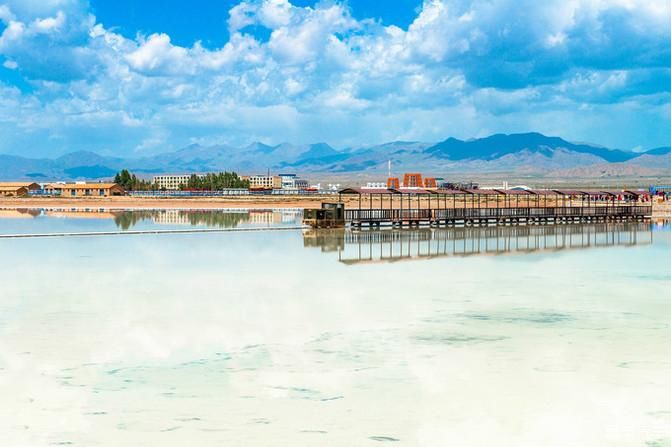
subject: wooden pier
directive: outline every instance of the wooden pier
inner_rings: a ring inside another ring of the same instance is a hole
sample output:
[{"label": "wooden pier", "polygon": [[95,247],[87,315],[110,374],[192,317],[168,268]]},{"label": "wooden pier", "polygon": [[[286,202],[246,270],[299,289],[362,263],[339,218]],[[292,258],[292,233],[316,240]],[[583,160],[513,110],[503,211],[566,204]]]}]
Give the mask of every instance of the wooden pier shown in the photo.
[{"label": "wooden pier", "polygon": [[[627,191],[521,190],[474,190],[381,189],[359,189],[349,188],[339,192],[339,202],[345,205],[343,224],[358,228],[366,227],[375,228],[385,226],[399,227],[430,226],[527,225],[619,221],[640,221],[652,216],[652,205],[646,197],[639,193]],[[319,226],[310,221],[310,226]]]},{"label": "wooden pier", "polygon": [[531,208],[431,209],[415,209],[373,210],[359,209],[345,210],[345,220],[352,226],[379,226],[383,225],[402,226],[437,225],[477,225],[492,224],[507,225],[530,224],[563,223],[596,222],[612,220],[641,220],[652,215],[652,206],[620,206],[604,207],[553,207]]}]

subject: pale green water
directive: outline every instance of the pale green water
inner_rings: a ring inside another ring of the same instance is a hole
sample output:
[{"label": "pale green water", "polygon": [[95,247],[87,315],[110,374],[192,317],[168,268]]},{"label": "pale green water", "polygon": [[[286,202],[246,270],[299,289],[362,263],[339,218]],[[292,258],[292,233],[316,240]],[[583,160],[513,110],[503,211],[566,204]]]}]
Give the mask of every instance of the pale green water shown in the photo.
[{"label": "pale green water", "polygon": [[549,235],[440,230],[374,236],[332,233],[275,232],[0,240],[0,446],[73,446],[379,446],[671,446],[671,285],[671,231],[639,226],[579,227]]}]

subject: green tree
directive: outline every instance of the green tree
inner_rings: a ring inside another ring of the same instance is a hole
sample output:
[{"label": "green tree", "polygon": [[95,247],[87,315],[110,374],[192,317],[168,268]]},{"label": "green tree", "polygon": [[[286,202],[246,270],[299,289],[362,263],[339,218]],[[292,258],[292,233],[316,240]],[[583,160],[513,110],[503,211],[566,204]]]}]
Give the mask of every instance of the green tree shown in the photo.
[{"label": "green tree", "polygon": [[224,189],[239,188],[249,188],[249,181],[244,181],[234,172],[221,172],[219,173],[210,173],[200,176],[194,174],[189,179],[187,183],[182,189],[206,190],[211,191],[219,191]]},{"label": "green tree", "polygon": [[152,190],[156,187],[149,181],[138,178],[135,174],[130,173],[127,169],[123,169],[114,176],[114,182],[120,185],[128,191],[148,190]]}]

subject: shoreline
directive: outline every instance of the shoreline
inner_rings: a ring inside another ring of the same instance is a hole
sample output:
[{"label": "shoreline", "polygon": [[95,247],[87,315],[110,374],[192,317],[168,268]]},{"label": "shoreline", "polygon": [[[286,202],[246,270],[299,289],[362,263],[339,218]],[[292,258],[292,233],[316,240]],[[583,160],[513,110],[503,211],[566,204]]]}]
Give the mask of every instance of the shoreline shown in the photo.
[{"label": "shoreline", "polygon": [[[338,196],[330,195],[317,195],[313,196],[240,196],[177,198],[133,197],[80,198],[32,197],[24,198],[0,197],[0,209],[34,209],[38,208],[53,209],[69,209],[73,210],[100,209],[119,211],[178,210],[273,210],[319,208],[322,202],[336,201]],[[671,201],[662,203],[653,203],[653,218],[671,218]],[[346,203],[356,203],[355,199],[349,198]]]},{"label": "shoreline", "polygon": [[0,197],[0,208],[10,209],[31,208],[90,209],[125,210],[159,210],[163,209],[200,210],[255,209],[298,209],[314,207],[320,207],[323,201],[333,201],[336,196],[330,195],[311,196],[290,197],[284,196],[240,196],[177,198],[163,197],[159,198],[133,197],[128,196],[99,198],[66,198],[46,197],[12,198]]}]

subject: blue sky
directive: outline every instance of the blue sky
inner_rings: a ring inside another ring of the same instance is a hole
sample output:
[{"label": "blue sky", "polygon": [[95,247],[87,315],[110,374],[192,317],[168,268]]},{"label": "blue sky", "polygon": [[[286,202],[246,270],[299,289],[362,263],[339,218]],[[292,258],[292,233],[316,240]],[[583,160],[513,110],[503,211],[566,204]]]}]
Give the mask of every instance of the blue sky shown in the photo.
[{"label": "blue sky", "polygon": [[405,0],[386,1],[234,0],[0,0],[0,152],[28,156],[53,156],[76,150],[92,150],[109,155],[140,156],[174,150],[192,143],[244,145],[258,140],[269,144],[327,142],[339,148],[397,140],[439,141],[450,136],[469,138],[504,132],[539,131],[577,141],[640,150],[671,144],[671,2],[655,0]]}]

